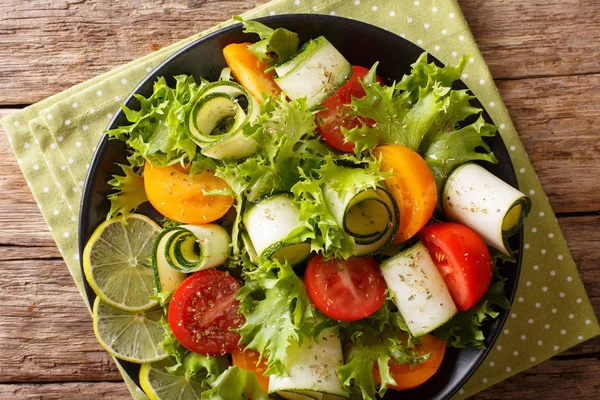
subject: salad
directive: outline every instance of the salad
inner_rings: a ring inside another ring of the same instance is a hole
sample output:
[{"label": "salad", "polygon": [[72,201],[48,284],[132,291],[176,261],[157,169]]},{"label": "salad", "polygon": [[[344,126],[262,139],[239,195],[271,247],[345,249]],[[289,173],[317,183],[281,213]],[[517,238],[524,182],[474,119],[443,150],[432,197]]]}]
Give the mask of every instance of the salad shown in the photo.
[{"label": "salad", "polygon": [[[130,124],[108,131],[109,137],[127,143],[128,161],[111,181],[110,212],[88,241],[83,258],[85,277],[97,295],[93,312],[95,333],[102,345],[115,357],[141,364],[140,385],[151,399],[344,399],[356,394],[366,399],[422,385],[438,371],[447,347],[485,346],[481,324],[509,306],[495,261],[514,259],[507,239],[519,230],[531,207],[530,199],[479,165],[498,162],[486,141],[497,129],[485,122],[468,91],[453,88],[469,58],[463,57],[456,66],[438,67],[423,54],[401,80],[387,85],[377,74],[377,66],[354,66],[323,36],[301,43],[295,32],[240,19],[246,32],[260,36],[257,42],[228,44],[222,51],[228,66],[216,82],[185,75],[175,76],[170,87],[165,77],[156,80],[151,97],[138,96],[139,110],[122,107]],[[135,211],[147,201],[160,216],[160,225]]]}]

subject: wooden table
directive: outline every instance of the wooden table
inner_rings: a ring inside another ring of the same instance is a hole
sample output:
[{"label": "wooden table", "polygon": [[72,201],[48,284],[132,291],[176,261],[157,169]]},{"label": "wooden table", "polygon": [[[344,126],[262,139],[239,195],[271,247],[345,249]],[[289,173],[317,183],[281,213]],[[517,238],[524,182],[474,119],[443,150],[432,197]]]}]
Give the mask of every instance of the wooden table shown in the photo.
[{"label": "wooden table", "polygon": [[[461,0],[461,5],[560,222],[596,312],[600,311],[600,0]],[[91,319],[29,191],[4,134],[0,134],[0,329],[0,399],[104,398],[123,399],[130,397],[112,360],[96,341],[92,332]],[[95,1],[78,0],[46,1],[3,0],[0,5],[0,117],[206,28],[264,2],[247,0]],[[596,338],[557,356],[480,394],[475,398],[546,399],[596,399],[600,392],[600,339]]]}]

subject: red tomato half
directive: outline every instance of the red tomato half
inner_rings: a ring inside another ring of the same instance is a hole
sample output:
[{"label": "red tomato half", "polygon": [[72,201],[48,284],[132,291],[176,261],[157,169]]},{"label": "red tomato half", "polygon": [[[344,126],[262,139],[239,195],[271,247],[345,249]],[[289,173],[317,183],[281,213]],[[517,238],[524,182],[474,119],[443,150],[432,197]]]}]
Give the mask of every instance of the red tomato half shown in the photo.
[{"label": "red tomato half", "polygon": [[209,269],[194,273],[190,276],[177,288],[169,304],[168,317],[170,327],[177,339],[188,349],[197,353],[214,356],[228,353],[236,349],[240,335],[229,330],[239,328],[245,321],[243,315],[238,313],[239,302],[235,299],[239,288],[238,280],[224,271]]},{"label": "red tomato half", "polygon": [[[351,108],[346,105],[351,103],[352,97],[360,98],[365,96],[365,92],[359,81],[368,73],[369,69],[358,66],[352,66],[353,74],[351,78],[330,97],[320,105],[327,108],[316,115],[317,129],[326,143],[338,150],[348,152],[354,151],[355,144],[351,142],[345,142],[340,127],[342,126],[348,129],[352,129],[358,125],[360,120],[359,117],[350,115]],[[377,76],[378,81],[383,84],[383,81]],[[374,121],[369,120],[364,123],[371,123]]]},{"label": "red tomato half", "polygon": [[454,223],[441,223],[425,227],[420,231],[419,236],[428,250],[442,276],[457,307],[461,311],[466,311],[479,301],[489,287],[492,276],[492,260],[487,246],[475,231],[466,226]]},{"label": "red tomato half", "polygon": [[318,254],[309,261],[304,277],[306,289],[311,300],[320,311],[331,318],[342,321],[352,321],[364,318],[375,312],[384,304],[386,284],[377,263],[374,259],[366,257],[362,258],[354,257],[344,260],[338,260],[332,259],[324,262],[322,254]]}]

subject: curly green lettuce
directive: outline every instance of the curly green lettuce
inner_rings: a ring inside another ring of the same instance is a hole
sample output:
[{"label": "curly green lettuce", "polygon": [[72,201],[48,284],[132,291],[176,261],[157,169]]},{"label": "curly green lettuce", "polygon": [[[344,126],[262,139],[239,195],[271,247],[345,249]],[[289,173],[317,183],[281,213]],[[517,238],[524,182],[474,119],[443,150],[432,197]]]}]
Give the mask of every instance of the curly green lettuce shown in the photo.
[{"label": "curly green lettuce", "polygon": [[148,201],[144,188],[144,182],[142,176],[136,173],[131,166],[121,164],[117,164],[122,170],[125,175],[113,175],[113,178],[107,183],[113,187],[116,192],[111,193],[107,197],[111,204],[110,210],[107,216],[107,220],[119,215],[123,215],[123,221],[143,203]]},{"label": "curly green lettuce", "polygon": [[262,390],[255,374],[251,371],[240,368],[236,366],[232,366],[223,372],[212,384],[211,389],[202,393],[201,400],[228,400],[232,399],[249,400],[269,400],[268,395]]}]

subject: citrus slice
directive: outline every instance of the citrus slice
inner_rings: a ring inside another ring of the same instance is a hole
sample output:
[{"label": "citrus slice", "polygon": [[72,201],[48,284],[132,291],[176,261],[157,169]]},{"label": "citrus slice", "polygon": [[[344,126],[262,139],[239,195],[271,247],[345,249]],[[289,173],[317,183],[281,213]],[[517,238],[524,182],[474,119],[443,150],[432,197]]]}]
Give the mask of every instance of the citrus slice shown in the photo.
[{"label": "citrus slice", "polygon": [[169,400],[173,399],[182,400],[196,400],[200,398],[202,392],[208,389],[201,381],[198,381],[193,378],[189,379],[182,375],[176,375],[168,372],[165,367],[174,364],[163,359],[162,361],[141,365],[139,377],[141,386],[150,400]]},{"label": "citrus slice", "polygon": [[130,214],[122,224],[123,217],[113,218],[102,223],[94,232],[87,243],[83,255],[83,261],[84,271],[88,282],[97,295],[106,303],[123,310],[134,312],[146,310],[156,305],[157,301],[151,298],[154,292],[154,274],[151,262],[154,240],[158,235],[161,229],[156,223],[147,217],[140,214]]},{"label": "citrus slice", "polygon": [[102,347],[112,355],[120,359],[136,363],[148,363],[166,358],[168,355],[159,344],[163,339],[165,330],[159,322],[163,315],[163,310],[159,308],[154,310],[135,312],[130,312],[119,309],[105,303],[97,296],[93,307],[93,326],[95,334]]}]

